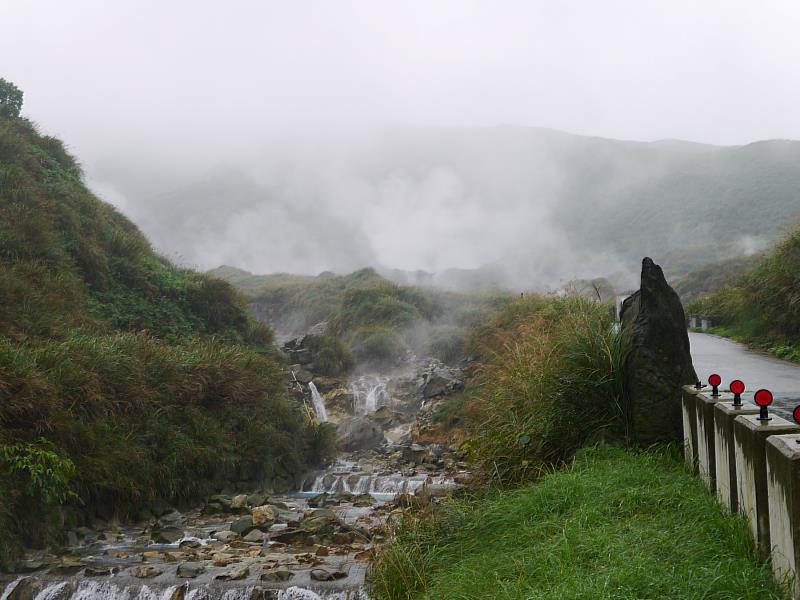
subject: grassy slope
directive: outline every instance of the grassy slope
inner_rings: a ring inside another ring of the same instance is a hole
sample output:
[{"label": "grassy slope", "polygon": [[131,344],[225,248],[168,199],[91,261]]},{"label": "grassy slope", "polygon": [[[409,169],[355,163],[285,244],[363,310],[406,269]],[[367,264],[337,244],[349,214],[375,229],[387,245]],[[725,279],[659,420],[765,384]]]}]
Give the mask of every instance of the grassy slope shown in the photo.
[{"label": "grassy slope", "polygon": [[515,491],[472,502],[451,502],[438,511],[434,520],[404,527],[397,541],[383,552],[372,579],[377,598],[396,600],[414,598],[465,600],[486,598],[516,600],[584,598],[594,600],[610,599],[711,598],[719,599],[784,598],[772,585],[768,565],[756,563],[744,521],[724,514],[699,481],[685,473],[681,461],[667,451],[636,452],[601,446],[581,451],[572,466]]},{"label": "grassy slope", "polygon": [[[233,481],[286,483],[325,453],[326,435],[305,423],[286,398],[280,366],[269,347],[272,331],[248,317],[244,301],[227,282],[175,267],[155,253],[135,226],[112,207],[95,198],[82,183],[80,169],[58,140],[40,135],[29,121],[0,117],[0,321],[0,554],[7,554],[18,542],[33,543],[46,540],[59,529],[57,505],[68,490],[77,494],[61,514],[70,526],[93,513],[131,515],[159,498],[175,502],[189,501]],[[65,474],[67,485],[50,472]]]},{"label": "grassy slope", "polygon": [[478,323],[490,313],[507,303],[511,297],[501,293],[463,294],[433,289],[398,285],[385,280],[372,269],[363,269],[344,276],[325,274],[316,277],[281,274],[258,276],[230,267],[221,267],[209,273],[224,278],[243,292],[257,316],[279,329],[297,335],[322,320],[330,322],[330,332],[346,343],[361,362],[383,355],[389,360],[407,347],[450,361],[459,359],[464,353],[464,338],[469,327]]},{"label": "grassy slope", "polygon": [[769,351],[781,357],[800,361],[800,230],[796,230],[785,238],[774,251],[764,256],[756,266],[718,291],[696,300],[688,307],[688,311],[712,315],[718,325],[713,331]]}]

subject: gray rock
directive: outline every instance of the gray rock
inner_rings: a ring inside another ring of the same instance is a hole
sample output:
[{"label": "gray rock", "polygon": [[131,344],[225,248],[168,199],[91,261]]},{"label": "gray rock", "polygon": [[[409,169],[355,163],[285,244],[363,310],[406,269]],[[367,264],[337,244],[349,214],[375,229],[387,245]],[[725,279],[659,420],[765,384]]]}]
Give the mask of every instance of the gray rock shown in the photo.
[{"label": "gray rock", "polygon": [[291,579],[296,575],[291,571],[283,567],[279,567],[274,569],[269,570],[262,573],[261,578],[262,581],[275,582],[284,582]]},{"label": "gray rock", "polygon": [[325,569],[317,568],[311,570],[310,576],[312,580],[319,581],[333,581],[339,579],[346,578],[348,574],[341,571],[334,571],[332,572]]},{"label": "gray rock", "polygon": [[230,530],[240,535],[245,535],[252,530],[254,526],[252,517],[248,515],[235,520],[230,526]]},{"label": "gray rock", "polygon": [[235,581],[245,579],[249,574],[249,568],[246,566],[238,566],[240,567],[235,567],[228,571],[215,576],[215,579],[225,581]]},{"label": "gray rock", "polygon": [[628,401],[628,426],[638,444],[647,445],[657,442],[682,440],[682,427],[680,401],[682,385],[694,383],[697,379],[692,360],[684,310],[677,294],[667,283],[661,268],[648,257],[642,262],[641,289],[624,301],[621,313],[621,347],[624,386]]},{"label": "gray rock", "polygon": [[229,530],[221,530],[213,533],[212,537],[217,540],[226,543],[239,538],[240,536],[239,534],[233,531]]},{"label": "gray rock", "polygon": [[184,537],[184,533],[183,529],[176,527],[171,526],[167,527],[162,527],[153,531],[152,538],[154,542],[162,544],[172,544],[177,542]]},{"label": "gray rock", "polygon": [[163,571],[158,567],[154,565],[140,565],[131,569],[130,573],[133,577],[140,578],[150,578],[155,577],[161,575]]},{"label": "gray rock", "polygon": [[202,563],[194,562],[186,562],[179,565],[177,569],[177,576],[183,578],[194,578],[205,572],[205,567]]},{"label": "gray rock", "polygon": [[299,369],[294,371],[293,370],[296,380],[300,383],[306,385],[313,380],[313,375],[311,372],[304,369]]},{"label": "gray rock", "polygon": [[376,423],[365,417],[352,417],[341,422],[337,428],[337,442],[342,450],[350,452],[360,450],[365,450],[377,448],[383,444],[385,440],[382,428]]},{"label": "gray rock", "polygon": [[263,532],[257,529],[254,529],[248,533],[242,538],[244,542],[259,543],[263,542],[265,535]]},{"label": "gray rock", "polygon": [[42,587],[41,581],[33,577],[24,577],[17,581],[17,582],[13,589],[6,595],[6,600],[34,600],[37,594],[41,591]]}]

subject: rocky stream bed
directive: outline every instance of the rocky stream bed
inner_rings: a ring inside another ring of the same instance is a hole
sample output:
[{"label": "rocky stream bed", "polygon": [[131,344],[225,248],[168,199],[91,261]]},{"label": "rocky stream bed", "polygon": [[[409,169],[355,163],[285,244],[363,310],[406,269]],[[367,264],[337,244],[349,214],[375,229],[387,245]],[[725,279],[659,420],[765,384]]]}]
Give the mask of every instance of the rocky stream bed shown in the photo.
[{"label": "rocky stream bed", "polygon": [[125,525],[113,519],[68,531],[64,549],[29,552],[2,576],[4,590],[0,600],[218,600],[267,600],[368,599],[365,581],[376,549],[386,540],[392,522],[407,511],[444,498],[470,477],[456,448],[440,443],[418,443],[420,430],[425,430],[436,402],[461,387],[460,371],[431,360],[410,359],[397,372],[387,375],[365,374],[345,380],[315,376],[311,354],[303,351],[302,341],[292,343],[292,351],[304,361],[291,367],[286,379],[297,402],[337,426],[337,435],[344,452],[330,468],[308,475],[295,492],[277,494],[264,490],[210,496],[202,506],[183,512],[166,505],[150,508],[149,518]]}]

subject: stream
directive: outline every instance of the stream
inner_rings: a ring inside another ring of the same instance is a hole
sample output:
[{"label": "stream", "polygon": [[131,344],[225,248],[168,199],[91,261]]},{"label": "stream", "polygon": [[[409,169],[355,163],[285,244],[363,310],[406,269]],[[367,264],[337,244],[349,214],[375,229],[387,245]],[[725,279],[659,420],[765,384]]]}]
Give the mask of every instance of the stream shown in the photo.
[{"label": "stream", "polygon": [[348,380],[335,381],[319,377],[305,385],[292,382],[297,399],[313,410],[317,420],[335,424],[363,419],[373,431],[369,444],[341,454],[334,464],[321,471],[309,473],[295,492],[276,494],[261,492],[219,494],[208,498],[204,506],[182,511],[169,507],[138,523],[98,522],[69,531],[65,549],[27,553],[10,574],[0,576],[4,589],[0,600],[367,600],[366,579],[376,546],[387,538],[387,521],[411,508],[446,497],[458,486],[457,479],[469,477],[465,464],[459,462],[445,444],[412,444],[410,432],[422,407],[436,402],[438,397],[427,393],[434,383],[444,391],[443,380],[453,386],[445,366],[423,362],[402,377],[364,373]]}]

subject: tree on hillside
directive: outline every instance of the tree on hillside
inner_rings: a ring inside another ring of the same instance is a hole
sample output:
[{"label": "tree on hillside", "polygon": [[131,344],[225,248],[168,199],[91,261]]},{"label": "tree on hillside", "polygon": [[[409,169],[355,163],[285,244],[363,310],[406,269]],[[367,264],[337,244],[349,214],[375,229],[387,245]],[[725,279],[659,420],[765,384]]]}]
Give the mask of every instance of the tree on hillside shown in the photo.
[{"label": "tree on hillside", "polygon": [[11,82],[0,77],[0,115],[5,116],[18,117],[22,108],[23,100],[23,92]]}]

